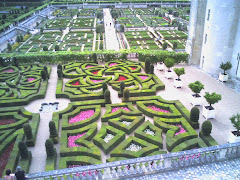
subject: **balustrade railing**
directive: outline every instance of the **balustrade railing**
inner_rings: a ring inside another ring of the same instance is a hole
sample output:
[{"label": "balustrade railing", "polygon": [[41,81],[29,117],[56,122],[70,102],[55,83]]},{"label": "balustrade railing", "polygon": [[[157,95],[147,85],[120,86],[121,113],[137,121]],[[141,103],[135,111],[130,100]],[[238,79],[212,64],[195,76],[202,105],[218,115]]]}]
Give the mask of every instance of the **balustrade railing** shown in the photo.
[{"label": "balustrade railing", "polygon": [[151,174],[158,173],[162,171],[178,169],[187,167],[191,166],[207,164],[225,160],[233,158],[240,158],[240,143],[232,143],[228,144],[208,147],[178,152],[174,153],[170,153],[159,155],[144,157],[108,163],[70,168],[52,171],[44,172],[37,173],[28,175],[28,179],[51,179],[58,180],[56,179],[66,180],[83,178],[90,179],[120,179],[124,178],[141,176],[146,174]]}]

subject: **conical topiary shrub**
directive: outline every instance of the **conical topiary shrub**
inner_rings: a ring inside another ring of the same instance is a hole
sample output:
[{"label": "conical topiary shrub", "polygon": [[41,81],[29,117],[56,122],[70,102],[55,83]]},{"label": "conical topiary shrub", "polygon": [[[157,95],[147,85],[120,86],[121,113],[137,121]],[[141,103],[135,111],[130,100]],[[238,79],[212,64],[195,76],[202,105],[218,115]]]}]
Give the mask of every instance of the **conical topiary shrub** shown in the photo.
[{"label": "conical topiary shrub", "polygon": [[122,94],[125,87],[125,83],[126,82],[122,81],[120,83],[120,90]]},{"label": "conical topiary shrub", "polygon": [[47,66],[44,66],[44,69],[46,73],[46,77],[49,78],[49,76]]},{"label": "conical topiary shrub", "polygon": [[32,139],[33,138],[32,129],[29,123],[25,123],[23,126],[24,134],[25,134],[27,139]]},{"label": "conical topiary shrub", "polygon": [[47,75],[45,70],[42,70],[41,73],[41,77],[44,81],[45,80],[47,79]]},{"label": "conical topiary shrub", "polygon": [[49,127],[50,137],[52,140],[54,144],[58,143],[58,135],[57,130],[55,124],[55,122],[54,121],[50,121],[49,123]]},{"label": "conical topiary shrub", "polygon": [[104,81],[102,85],[103,93],[105,93],[105,92],[108,88],[106,81],[105,83]]},{"label": "conical topiary shrub", "polygon": [[191,123],[194,129],[198,129],[199,127],[199,121],[198,123],[199,119],[199,114],[200,112],[198,108],[196,107],[194,107],[191,109],[190,116]]},{"label": "conical topiary shrub", "polygon": [[125,101],[129,101],[128,100],[130,96],[130,93],[128,88],[125,88],[123,92],[123,102]]},{"label": "conical topiary shrub", "polygon": [[149,57],[147,57],[145,61],[145,72],[148,74],[150,71],[150,65],[151,61]]},{"label": "conical topiary shrub", "polygon": [[26,144],[22,141],[21,140],[18,144],[18,148],[20,153],[21,158],[26,159],[30,156],[29,155]]},{"label": "conical topiary shrub", "polygon": [[204,121],[202,125],[202,128],[201,133],[205,136],[210,136],[212,129],[212,125],[211,121],[207,120],[208,121]]},{"label": "conical topiary shrub", "polygon": [[60,79],[62,79],[62,70],[58,69],[57,72],[59,80]]},{"label": "conical topiary shrub", "polygon": [[46,153],[47,153],[47,157],[54,156],[56,152],[54,146],[53,141],[51,139],[47,139],[45,143]]},{"label": "conical topiary shrub", "polygon": [[152,63],[150,66],[150,74],[154,74],[154,65]]},{"label": "conical topiary shrub", "polygon": [[62,72],[62,65],[60,64],[58,64],[57,69],[60,69]]},{"label": "conical topiary shrub", "polygon": [[111,103],[110,92],[111,91],[107,90],[104,92],[104,97],[107,103]]}]

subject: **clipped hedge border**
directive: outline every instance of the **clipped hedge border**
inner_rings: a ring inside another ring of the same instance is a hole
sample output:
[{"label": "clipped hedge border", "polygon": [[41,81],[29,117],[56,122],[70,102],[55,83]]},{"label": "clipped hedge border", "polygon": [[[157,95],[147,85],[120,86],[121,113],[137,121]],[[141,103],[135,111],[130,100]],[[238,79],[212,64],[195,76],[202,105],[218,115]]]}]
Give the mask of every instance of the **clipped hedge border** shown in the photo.
[{"label": "clipped hedge border", "polygon": [[219,145],[215,139],[210,135],[211,136],[206,136],[201,132],[200,131],[199,136],[208,146],[214,146]]},{"label": "clipped hedge border", "polygon": [[[107,154],[111,151],[119,144],[125,139],[125,134],[124,132],[113,127],[109,126],[105,124],[102,124],[101,128],[97,135],[93,138],[93,143],[99,147],[103,150],[105,154]],[[114,136],[107,144],[104,140],[104,137],[108,134],[107,133],[113,134]]]},{"label": "clipped hedge border", "polygon": [[194,139],[190,139],[178,145],[174,148],[173,148],[172,152],[176,152],[188,150],[192,149],[196,147],[200,148],[207,147],[207,145],[199,138],[192,138]]}]

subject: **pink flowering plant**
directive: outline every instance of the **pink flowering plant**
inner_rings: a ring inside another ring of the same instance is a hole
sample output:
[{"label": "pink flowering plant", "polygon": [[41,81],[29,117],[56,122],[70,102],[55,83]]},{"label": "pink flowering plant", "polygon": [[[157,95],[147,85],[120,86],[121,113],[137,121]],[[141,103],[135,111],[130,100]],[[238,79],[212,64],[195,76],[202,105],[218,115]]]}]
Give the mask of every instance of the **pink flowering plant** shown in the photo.
[{"label": "pink flowering plant", "polygon": [[112,109],[111,113],[113,113],[119,110],[120,109],[127,111],[132,111],[126,107],[115,107],[113,108]]},{"label": "pink flowering plant", "polygon": [[83,133],[83,134],[74,135],[72,136],[68,136],[68,146],[69,148],[74,147],[80,147],[80,145],[76,144],[75,141],[86,134],[87,133]]},{"label": "pink flowering plant", "polygon": [[153,105],[151,105],[147,106],[147,107],[155,111],[157,111],[165,113],[170,113],[170,111],[159,108]]},{"label": "pink flowering plant", "polygon": [[69,119],[69,124],[74,123],[81,121],[82,121],[93,116],[95,112],[94,110],[84,110],[86,111],[82,111],[77,115],[76,116]]},{"label": "pink flowering plant", "polygon": [[27,78],[28,82],[31,82],[35,80],[37,78]]},{"label": "pink flowering plant", "polygon": [[139,76],[142,80],[144,80],[148,78],[148,76],[141,76],[143,75]]}]

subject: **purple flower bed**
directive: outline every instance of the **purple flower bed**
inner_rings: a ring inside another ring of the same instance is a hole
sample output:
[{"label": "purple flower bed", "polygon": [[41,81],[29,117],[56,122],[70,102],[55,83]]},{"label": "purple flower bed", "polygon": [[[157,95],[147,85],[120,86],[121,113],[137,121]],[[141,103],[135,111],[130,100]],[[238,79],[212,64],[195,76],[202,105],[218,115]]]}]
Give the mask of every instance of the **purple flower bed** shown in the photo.
[{"label": "purple flower bed", "polygon": [[111,113],[113,113],[120,109],[122,109],[126,111],[132,111],[126,107],[115,107],[114,109],[113,107]]},{"label": "purple flower bed", "polygon": [[144,80],[148,78],[148,76],[138,76],[143,80]]},{"label": "purple flower bed", "polygon": [[165,113],[170,113],[170,111],[166,110],[164,110],[153,105],[151,105],[147,106],[147,107],[155,111],[159,111]]},{"label": "purple flower bed", "polygon": [[84,134],[80,134],[73,136],[69,136],[68,139],[68,146],[69,148],[74,147],[80,147],[80,145],[76,144],[75,145],[75,141],[86,134],[87,133],[82,133]]},{"label": "purple flower bed", "polygon": [[[80,167],[83,165],[68,165],[68,168]],[[93,172],[89,170],[88,173],[90,176],[91,176]],[[94,173],[97,175],[98,173],[95,169]],[[83,172],[82,175],[85,176],[86,174],[86,172]],[[78,173],[75,175],[78,177],[81,175]]]},{"label": "purple flower bed", "polygon": [[[180,131],[174,134],[176,135],[186,132],[186,130],[180,125],[175,125],[173,126],[177,126],[180,127]],[[170,124],[172,125],[174,124]]]},{"label": "purple flower bed", "polygon": [[0,157],[0,177],[2,177],[2,176],[4,172],[3,172],[8,162],[9,157],[10,157],[13,147],[15,143],[14,141],[3,153]]},{"label": "purple flower bed", "polygon": [[27,78],[28,80],[28,82],[34,81],[36,79],[34,78]]},{"label": "purple flower bed", "polygon": [[95,83],[102,82],[104,80],[90,80]]},{"label": "purple flower bed", "polygon": [[87,67],[86,65],[86,69],[93,67],[95,66],[88,65]]},{"label": "purple flower bed", "polygon": [[74,123],[85,120],[86,119],[91,117],[96,112],[93,110],[85,110],[87,111],[82,111],[77,115],[74,117],[69,119],[69,124]]},{"label": "purple flower bed", "polygon": [[8,69],[3,71],[4,72],[9,72],[10,73],[15,71],[12,69]]},{"label": "purple flower bed", "polygon": [[[15,120],[13,119],[0,119],[0,125],[4,125],[11,124],[15,123]],[[0,175],[0,177],[1,177],[1,176]]]},{"label": "purple flower bed", "polygon": [[117,63],[111,63],[110,62],[109,67],[117,65]]}]

